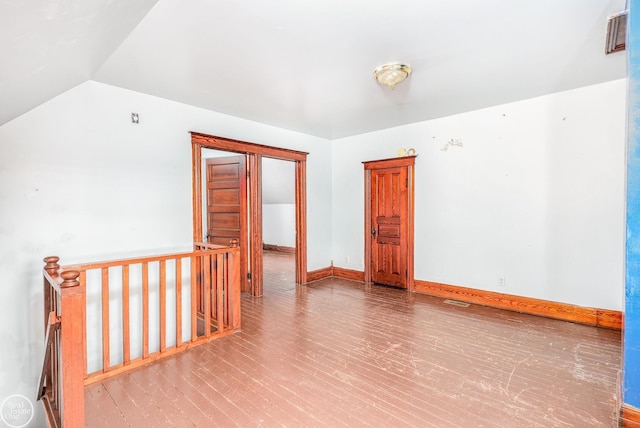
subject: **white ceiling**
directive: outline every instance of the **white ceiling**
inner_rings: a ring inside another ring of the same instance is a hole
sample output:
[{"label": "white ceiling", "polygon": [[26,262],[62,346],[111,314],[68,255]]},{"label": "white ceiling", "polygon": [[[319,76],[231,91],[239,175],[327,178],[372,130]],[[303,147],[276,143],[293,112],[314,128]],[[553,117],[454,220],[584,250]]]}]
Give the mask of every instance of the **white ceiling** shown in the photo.
[{"label": "white ceiling", "polygon": [[[333,139],[500,104],[624,77],[626,72],[625,53],[603,55],[607,17],[624,9],[625,0],[395,0],[188,0],[0,0],[0,125],[7,122],[56,95],[89,79],[284,128]],[[393,91],[376,83],[371,72],[381,63],[399,60],[413,66],[412,76]]]}]

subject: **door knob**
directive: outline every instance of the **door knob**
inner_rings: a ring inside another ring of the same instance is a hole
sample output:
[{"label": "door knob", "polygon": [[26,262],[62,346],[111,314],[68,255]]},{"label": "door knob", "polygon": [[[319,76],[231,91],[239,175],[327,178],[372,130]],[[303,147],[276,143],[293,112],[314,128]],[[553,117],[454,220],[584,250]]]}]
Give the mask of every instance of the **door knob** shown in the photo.
[{"label": "door knob", "polygon": [[376,228],[373,228],[371,233],[372,233],[373,238],[375,239],[377,233]]}]

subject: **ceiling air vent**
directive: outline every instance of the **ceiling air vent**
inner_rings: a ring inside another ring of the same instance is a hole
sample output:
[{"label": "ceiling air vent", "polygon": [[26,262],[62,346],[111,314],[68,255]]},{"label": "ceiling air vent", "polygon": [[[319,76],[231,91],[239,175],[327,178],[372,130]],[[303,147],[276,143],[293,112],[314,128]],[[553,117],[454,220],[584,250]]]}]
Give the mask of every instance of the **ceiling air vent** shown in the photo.
[{"label": "ceiling air vent", "polygon": [[609,54],[611,53],[625,50],[626,38],[626,32],[628,11],[624,11],[612,16],[608,19],[606,43],[605,50],[605,54]]}]

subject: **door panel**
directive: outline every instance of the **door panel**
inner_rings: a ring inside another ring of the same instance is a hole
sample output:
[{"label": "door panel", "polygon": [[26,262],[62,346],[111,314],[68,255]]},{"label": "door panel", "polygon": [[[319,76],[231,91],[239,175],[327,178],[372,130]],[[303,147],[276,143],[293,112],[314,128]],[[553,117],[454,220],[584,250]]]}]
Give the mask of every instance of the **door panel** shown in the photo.
[{"label": "door panel", "polygon": [[241,292],[249,292],[248,273],[249,269],[248,262],[249,249],[247,223],[247,176],[246,159],[244,155],[206,159],[206,204],[207,208],[206,219],[206,241],[211,244],[227,246],[240,246]]},{"label": "door panel", "polygon": [[406,167],[372,169],[371,173],[371,216],[372,234],[371,245],[372,267],[371,278],[373,282],[400,287],[407,288],[407,232],[408,210],[407,198],[408,178]]},{"label": "door panel", "polygon": [[379,216],[376,219],[378,226],[377,236],[378,234],[378,244],[385,244],[400,245],[401,239],[401,231],[400,216],[393,216],[389,217]]},{"label": "door panel", "polygon": [[207,183],[207,243],[230,246],[234,239],[239,244],[241,240],[243,193],[243,188],[246,184],[246,164],[244,156],[233,156],[207,159],[206,177]]},{"label": "door panel", "polygon": [[363,162],[365,170],[365,246],[364,250],[365,260],[365,282],[370,283],[374,282],[414,290],[414,217],[414,168],[416,155]]}]

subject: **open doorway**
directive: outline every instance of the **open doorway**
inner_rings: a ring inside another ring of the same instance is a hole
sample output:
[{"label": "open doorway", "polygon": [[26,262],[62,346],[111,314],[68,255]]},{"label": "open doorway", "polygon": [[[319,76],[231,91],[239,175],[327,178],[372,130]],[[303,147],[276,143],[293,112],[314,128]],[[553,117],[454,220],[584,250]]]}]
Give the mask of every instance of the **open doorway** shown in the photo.
[{"label": "open doorway", "polygon": [[203,166],[203,150],[208,149],[246,156],[246,195],[247,207],[240,215],[247,220],[240,236],[246,236],[247,245],[243,245],[244,238],[240,239],[241,264],[243,264],[242,291],[257,296],[263,295],[263,213],[262,200],[263,196],[262,179],[263,160],[267,158],[289,161],[294,164],[295,237],[295,276],[297,284],[303,284],[307,282],[306,231],[306,157],[308,153],[233,140],[192,132],[192,175],[193,197],[193,242],[204,242],[206,227],[203,220],[204,211],[203,202],[207,200],[203,195],[203,175],[207,173]]},{"label": "open doorway", "polygon": [[263,273],[264,293],[268,295],[272,292],[289,290],[295,286],[295,279],[292,274],[295,268],[295,248],[296,244],[295,233],[295,162],[269,158],[264,157],[262,161],[262,225],[263,247]]}]

